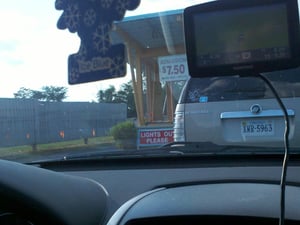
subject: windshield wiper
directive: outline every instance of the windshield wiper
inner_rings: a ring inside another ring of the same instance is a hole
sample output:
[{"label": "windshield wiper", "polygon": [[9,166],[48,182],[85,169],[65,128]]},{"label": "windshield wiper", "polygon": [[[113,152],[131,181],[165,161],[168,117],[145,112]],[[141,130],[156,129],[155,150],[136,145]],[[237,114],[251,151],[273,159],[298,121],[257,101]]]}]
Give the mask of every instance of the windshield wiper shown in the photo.
[{"label": "windshield wiper", "polygon": [[[183,142],[175,142],[163,146],[151,148],[132,149],[130,150],[116,149],[96,150],[87,152],[71,153],[63,156],[62,160],[73,160],[94,159],[117,158],[125,158],[148,157],[162,157],[179,156],[195,154],[199,155],[208,154],[218,154],[233,149],[231,146],[222,146],[209,142],[189,142],[191,143]],[[243,146],[243,150],[248,149],[251,151],[252,147],[247,147]],[[240,147],[234,146],[234,149],[240,149]]]},{"label": "windshield wiper", "polygon": [[50,158],[38,160],[33,161],[26,164],[38,164],[51,162],[55,162],[78,161],[91,160],[112,159],[116,159],[137,158],[158,157],[176,155],[182,155],[182,153],[178,153],[166,150],[167,149],[154,148],[150,148],[152,149],[134,149],[130,150],[126,149],[127,150],[121,149],[107,149],[103,150],[95,149],[91,150],[91,149],[87,152],[82,151],[82,152],[63,154]]},{"label": "windshield wiper", "polygon": [[[218,145],[211,142],[173,142],[165,145],[161,146],[161,148],[166,149],[170,149],[170,151],[173,151],[180,152],[183,154],[192,154],[194,153],[211,154],[257,154],[261,153],[282,154],[284,153],[284,147],[257,146],[245,145]],[[293,149],[296,150],[300,150],[298,149]]]},{"label": "windshield wiper", "polygon": [[30,164],[35,164],[51,162],[82,161],[87,160],[118,159],[141,158],[175,157],[183,157],[206,156],[212,156],[216,155],[220,156],[225,155],[244,155],[267,154],[278,154],[282,155],[284,152],[284,147],[270,147],[252,146],[230,145],[218,145],[211,142],[174,142],[159,147],[151,148],[134,149],[128,150],[114,148],[100,149],[89,149],[88,151],[85,149],[82,151],[74,153],[75,152],[64,153],[57,155],[51,159],[47,158],[46,160],[36,160],[31,162]]}]

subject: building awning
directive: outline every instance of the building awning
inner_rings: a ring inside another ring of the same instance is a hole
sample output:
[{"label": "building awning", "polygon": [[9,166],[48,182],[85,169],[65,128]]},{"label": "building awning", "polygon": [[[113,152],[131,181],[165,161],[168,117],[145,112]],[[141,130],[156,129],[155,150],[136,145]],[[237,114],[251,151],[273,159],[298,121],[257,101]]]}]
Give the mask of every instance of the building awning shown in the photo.
[{"label": "building awning", "polygon": [[154,13],[143,15],[136,16],[126,17],[123,21],[115,23],[116,28],[115,30],[119,32],[112,32],[111,36],[114,43],[126,42],[123,37],[119,36],[121,32],[132,42],[136,44],[140,49],[150,49],[167,48],[169,52],[172,51],[175,46],[181,46],[184,44],[183,27],[183,10],[174,10],[158,13]]}]

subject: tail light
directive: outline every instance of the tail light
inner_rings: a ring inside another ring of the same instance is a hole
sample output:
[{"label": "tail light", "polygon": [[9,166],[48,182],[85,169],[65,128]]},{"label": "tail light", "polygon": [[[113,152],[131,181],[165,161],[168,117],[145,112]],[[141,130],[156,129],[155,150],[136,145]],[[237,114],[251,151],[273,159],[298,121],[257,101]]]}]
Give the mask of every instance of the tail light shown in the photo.
[{"label": "tail light", "polygon": [[184,112],[175,112],[174,127],[174,141],[177,142],[184,142],[185,140],[184,122]]}]

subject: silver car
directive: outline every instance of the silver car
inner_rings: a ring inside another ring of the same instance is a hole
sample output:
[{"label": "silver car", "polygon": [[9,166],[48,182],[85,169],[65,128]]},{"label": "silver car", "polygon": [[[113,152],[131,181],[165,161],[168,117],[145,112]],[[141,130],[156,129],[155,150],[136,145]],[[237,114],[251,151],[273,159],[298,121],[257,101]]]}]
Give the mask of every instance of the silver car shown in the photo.
[{"label": "silver car", "polygon": [[[190,78],[183,89],[182,93],[176,108],[174,127],[174,140],[177,142],[210,142],[221,145],[229,145],[276,146],[283,145],[285,126],[284,114],[277,101],[273,93],[263,80],[258,77],[245,77],[233,76],[231,77],[197,78]],[[287,109],[290,123],[290,131],[289,138],[291,147],[300,147],[300,131],[295,128],[300,126],[300,119],[299,115],[300,111],[300,68],[288,70],[264,74],[272,83]]]}]

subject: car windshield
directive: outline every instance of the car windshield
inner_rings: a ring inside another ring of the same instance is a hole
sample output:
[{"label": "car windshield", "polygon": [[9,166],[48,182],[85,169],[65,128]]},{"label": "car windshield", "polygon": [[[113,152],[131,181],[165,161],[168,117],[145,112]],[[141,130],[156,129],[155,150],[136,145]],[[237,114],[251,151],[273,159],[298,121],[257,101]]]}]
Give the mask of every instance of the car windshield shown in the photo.
[{"label": "car windshield", "polygon": [[[238,74],[223,76],[222,72],[213,77],[195,78],[190,76],[186,52],[186,39],[184,35],[184,9],[191,6],[208,2],[199,0],[132,0],[85,0],[49,0],[45,1],[31,0],[22,1],[11,0],[0,2],[0,24],[1,28],[0,45],[0,158],[27,163],[42,161],[95,158],[104,157],[127,157],[139,155],[161,157],[193,153],[196,157],[204,153],[223,154],[283,154],[285,145],[286,118],[270,86],[260,77],[242,77]],[[288,141],[293,152],[297,153],[300,146],[300,79],[300,68],[295,68],[261,73],[271,82],[286,108],[290,127]],[[246,39],[248,34],[238,34],[239,44]],[[283,52],[282,48],[271,49],[282,57]]]}]

